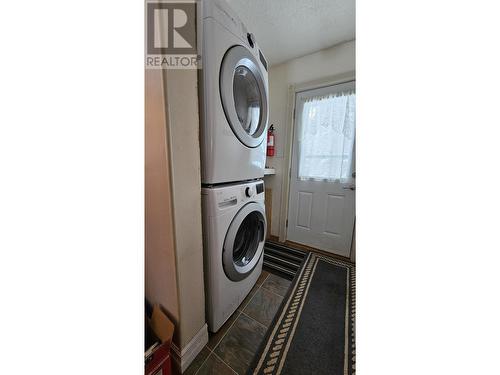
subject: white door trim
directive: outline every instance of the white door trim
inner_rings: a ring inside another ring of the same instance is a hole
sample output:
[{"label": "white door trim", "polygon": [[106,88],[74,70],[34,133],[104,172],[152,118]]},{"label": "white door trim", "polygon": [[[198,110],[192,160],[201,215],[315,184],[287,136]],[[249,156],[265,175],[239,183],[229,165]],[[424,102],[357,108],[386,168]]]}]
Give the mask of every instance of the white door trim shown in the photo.
[{"label": "white door trim", "polygon": [[317,80],[299,84],[293,84],[289,86],[287,104],[287,119],[285,135],[285,146],[284,151],[281,199],[280,211],[279,242],[285,242],[286,240],[288,211],[290,184],[291,165],[292,157],[293,136],[295,129],[295,97],[298,92],[314,89],[343,83],[351,81],[355,81],[355,71],[349,72]]}]

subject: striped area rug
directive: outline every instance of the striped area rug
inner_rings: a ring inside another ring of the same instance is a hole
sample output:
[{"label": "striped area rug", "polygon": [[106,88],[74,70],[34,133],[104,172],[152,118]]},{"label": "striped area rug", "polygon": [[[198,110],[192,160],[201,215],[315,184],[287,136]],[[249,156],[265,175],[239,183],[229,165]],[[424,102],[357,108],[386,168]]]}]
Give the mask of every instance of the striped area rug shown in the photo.
[{"label": "striped area rug", "polygon": [[308,374],[355,375],[355,267],[352,263],[313,253],[306,252],[306,257],[289,290],[288,294],[268,331],[265,339],[248,373],[272,375],[284,374],[291,375]]},{"label": "striped area rug", "polygon": [[305,251],[291,248],[282,244],[270,241],[266,241],[264,248],[264,267],[265,267],[272,272],[289,279],[292,280],[301,268],[308,253]]}]

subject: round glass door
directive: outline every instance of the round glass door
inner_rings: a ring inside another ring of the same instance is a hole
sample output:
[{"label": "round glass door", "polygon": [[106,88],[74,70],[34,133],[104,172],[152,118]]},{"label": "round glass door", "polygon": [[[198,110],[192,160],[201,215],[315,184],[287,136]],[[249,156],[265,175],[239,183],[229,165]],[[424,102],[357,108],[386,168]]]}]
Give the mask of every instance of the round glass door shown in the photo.
[{"label": "round glass door", "polygon": [[226,275],[233,281],[238,281],[243,279],[250,274],[257,264],[262,254],[265,240],[266,222],[264,209],[256,203],[249,203],[242,208],[235,217],[228,230],[224,244],[223,255],[223,264]]},{"label": "round glass door", "polygon": [[252,54],[245,48],[241,46],[234,46],[226,54],[222,64],[220,76],[220,88],[222,103],[226,117],[234,133],[241,142],[249,147],[256,147],[260,145],[264,139],[268,118],[268,105],[267,88],[261,71],[257,62]]},{"label": "round glass door", "polygon": [[238,66],[235,71],[233,83],[233,93],[235,106],[238,119],[245,132],[251,136],[255,134],[258,128],[260,122],[261,106],[261,94],[255,77],[251,71],[245,66]]}]

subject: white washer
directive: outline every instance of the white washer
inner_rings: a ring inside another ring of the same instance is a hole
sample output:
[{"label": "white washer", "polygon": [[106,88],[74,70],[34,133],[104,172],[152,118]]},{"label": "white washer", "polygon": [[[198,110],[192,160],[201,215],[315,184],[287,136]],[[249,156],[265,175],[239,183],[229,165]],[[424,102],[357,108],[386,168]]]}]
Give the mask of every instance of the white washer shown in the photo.
[{"label": "white washer", "polygon": [[248,32],[245,26],[223,0],[204,0],[202,4],[203,8],[203,45],[202,54],[203,62],[200,94],[202,111],[200,137],[201,148],[202,184],[213,184],[249,180],[263,177],[266,154],[266,132],[268,120],[268,80],[267,63],[252,34]]},{"label": "white washer", "polygon": [[263,258],[263,249],[266,236],[266,223],[264,201],[264,182],[259,180],[241,184],[232,184],[210,188],[202,188],[204,255],[204,271],[206,291],[206,308],[209,331],[216,332],[239,306],[255,284],[262,270]]}]

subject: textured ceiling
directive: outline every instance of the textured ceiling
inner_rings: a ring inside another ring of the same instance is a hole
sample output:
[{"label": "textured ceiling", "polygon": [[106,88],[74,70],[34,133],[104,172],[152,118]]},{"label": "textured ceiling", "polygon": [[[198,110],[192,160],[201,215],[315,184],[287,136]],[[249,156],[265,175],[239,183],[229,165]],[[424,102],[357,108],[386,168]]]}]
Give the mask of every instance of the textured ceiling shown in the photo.
[{"label": "textured ceiling", "polygon": [[355,0],[226,0],[245,24],[250,32],[254,34],[270,65],[278,64],[343,42],[355,39]]}]

